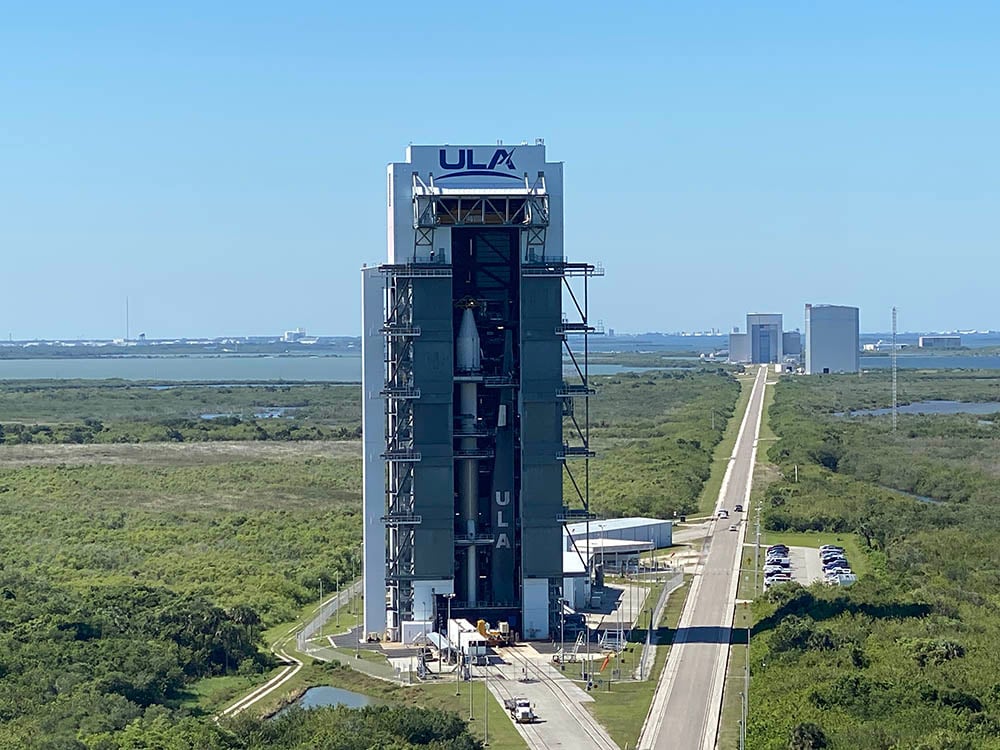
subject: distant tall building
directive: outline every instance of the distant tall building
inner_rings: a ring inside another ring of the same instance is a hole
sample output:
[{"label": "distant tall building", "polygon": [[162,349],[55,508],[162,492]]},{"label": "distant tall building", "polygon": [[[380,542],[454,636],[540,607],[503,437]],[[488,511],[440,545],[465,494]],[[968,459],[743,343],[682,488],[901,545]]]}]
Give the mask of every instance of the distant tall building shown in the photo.
[{"label": "distant tall building", "polygon": [[840,373],[854,373],[859,371],[859,310],[855,307],[832,305],[817,305],[805,304],[805,374]]},{"label": "distant tall building", "polygon": [[750,362],[756,364],[761,363],[765,364],[783,362],[783,341],[782,314],[747,314],[747,333],[750,345]]},{"label": "distant tall building", "polygon": [[783,351],[784,357],[800,357],[802,353],[802,348],[801,335],[799,331],[791,331],[782,333]]},{"label": "distant tall building", "polygon": [[733,332],[729,334],[729,357],[728,361],[732,363],[743,364],[750,362],[750,354],[749,339],[746,333]]}]

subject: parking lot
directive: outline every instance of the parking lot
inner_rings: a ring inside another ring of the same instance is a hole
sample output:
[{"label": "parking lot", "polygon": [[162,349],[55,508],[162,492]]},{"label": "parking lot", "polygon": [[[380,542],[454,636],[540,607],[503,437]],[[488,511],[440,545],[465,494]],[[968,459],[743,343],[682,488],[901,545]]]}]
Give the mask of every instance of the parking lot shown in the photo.
[{"label": "parking lot", "polygon": [[[790,574],[792,580],[804,586],[808,586],[815,582],[824,580],[824,574],[821,553],[818,548],[811,547],[789,546],[787,557],[789,566],[784,569]],[[761,549],[761,565],[764,566],[766,555],[766,548]]]}]

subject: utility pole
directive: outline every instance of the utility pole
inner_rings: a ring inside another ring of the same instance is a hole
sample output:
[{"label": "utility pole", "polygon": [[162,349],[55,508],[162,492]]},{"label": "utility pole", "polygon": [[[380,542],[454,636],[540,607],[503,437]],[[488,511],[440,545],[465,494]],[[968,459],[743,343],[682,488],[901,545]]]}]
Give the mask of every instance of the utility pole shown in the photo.
[{"label": "utility pole", "polygon": [[[455,593],[453,592],[446,595],[447,603],[447,614],[446,631],[445,636],[448,637],[448,632],[450,629],[450,621],[451,605],[452,601],[455,597]],[[456,676],[456,697],[460,696],[459,684],[460,661],[456,654],[455,658],[456,664],[455,670]],[[448,641],[450,649],[455,654],[455,649],[454,644],[451,644],[449,636]]]},{"label": "utility pole", "polygon": [[560,639],[561,643],[560,656],[560,670],[565,672],[565,636],[564,627],[565,607],[567,603],[567,600],[560,598]]},{"label": "utility pole", "polygon": [[488,674],[483,678],[484,692],[484,747],[489,746],[488,733],[488,704],[489,696],[487,682]]},{"label": "utility pole", "polygon": [[[356,658],[360,660],[360,642],[362,634],[360,630],[360,600],[355,604],[356,632]],[[360,580],[360,575],[357,576],[359,582],[351,585],[353,586],[358,586],[359,599],[362,588],[359,584]],[[360,567],[360,558],[355,558],[355,563]]]},{"label": "utility pole", "polygon": [[463,661],[467,659],[468,663],[470,688],[469,691],[469,717],[468,719],[470,722],[474,720],[474,693],[473,686],[474,688],[473,678],[471,654],[467,657],[463,657]]},{"label": "utility pole", "polygon": [[759,502],[756,508],[756,537],[754,555],[754,596],[756,596],[758,592],[759,555],[760,549],[760,521],[761,505]]},{"label": "utility pole", "polygon": [[747,633],[745,666],[744,677],[744,694],[743,729],[743,745],[745,749],[747,721],[748,719],[749,705],[750,673],[749,663],[750,665],[750,651],[751,621],[749,609],[749,605],[747,605]]}]

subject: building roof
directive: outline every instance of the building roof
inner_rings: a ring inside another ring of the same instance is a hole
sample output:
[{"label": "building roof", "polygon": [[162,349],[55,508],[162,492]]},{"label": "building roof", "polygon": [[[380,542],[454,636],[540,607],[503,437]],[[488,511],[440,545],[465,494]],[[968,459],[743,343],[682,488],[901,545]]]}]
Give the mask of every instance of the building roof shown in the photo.
[{"label": "building roof", "polygon": [[[653,550],[656,546],[650,541],[642,541],[590,538],[590,556],[592,561],[604,555],[627,554]],[[577,548],[563,553],[563,577],[570,578],[587,576],[587,570],[583,559],[586,554],[586,544],[578,543]]]},{"label": "building roof", "polygon": [[563,552],[563,577],[585,577],[587,574],[587,569],[581,554],[574,550]]},{"label": "building roof", "polygon": [[[596,535],[600,535],[602,531],[610,531],[631,528],[640,528],[673,523],[668,519],[657,519],[641,517],[628,517],[626,518],[603,519],[590,521],[590,533],[592,538]],[[586,533],[586,522],[567,524],[566,529],[575,537]]]}]

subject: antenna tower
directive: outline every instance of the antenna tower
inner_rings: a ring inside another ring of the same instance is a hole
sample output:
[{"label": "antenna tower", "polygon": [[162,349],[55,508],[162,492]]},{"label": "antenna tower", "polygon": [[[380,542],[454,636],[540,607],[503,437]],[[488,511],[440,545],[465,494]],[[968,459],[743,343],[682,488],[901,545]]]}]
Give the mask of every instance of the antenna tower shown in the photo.
[{"label": "antenna tower", "polygon": [[897,309],[894,305],[892,309],[892,327],[891,360],[891,379],[892,401],[892,431],[896,433],[898,417],[897,388]]}]

